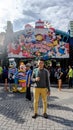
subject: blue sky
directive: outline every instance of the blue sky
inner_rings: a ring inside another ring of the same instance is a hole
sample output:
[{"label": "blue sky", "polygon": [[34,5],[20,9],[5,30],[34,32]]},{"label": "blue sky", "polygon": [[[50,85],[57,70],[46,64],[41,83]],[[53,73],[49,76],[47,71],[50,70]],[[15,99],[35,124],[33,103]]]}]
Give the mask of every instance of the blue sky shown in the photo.
[{"label": "blue sky", "polygon": [[73,0],[42,0],[44,1],[40,0],[39,1],[37,0],[0,0],[0,32],[5,31],[6,27],[7,21],[11,21],[13,24],[13,30],[16,31],[24,29],[25,24],[29,24],[28,23],[34,26],[36,21],[39,19],[46,21],[47,21],[56,29],[62,30],[67,32],[68,28],[68,25],[70,20],[73,20]]}]

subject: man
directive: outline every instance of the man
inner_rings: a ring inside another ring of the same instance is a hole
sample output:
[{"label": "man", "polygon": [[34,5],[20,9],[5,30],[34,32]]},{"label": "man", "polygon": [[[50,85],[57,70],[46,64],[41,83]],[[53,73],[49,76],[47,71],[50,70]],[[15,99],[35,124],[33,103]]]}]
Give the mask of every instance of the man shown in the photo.
[{"label": "man", "polygon": [[44,62],[41,58],[38,62],[38,68],[34,69],[33,72],[32,77],[32,81],[36,83],[36,85],[35,85],[33,93],[34,97],[34,116],[33,114],[32,118],[36,118],[37,116],[38,106],[39,96],[41,95],[43,103],[43,114],[44,118],[48,118],[48,116],[46,112],[47,110],[47,94],[50,95],[50,78],[49,77],[50,75],[47,69],[44,68]]},{"label": "man", "polygon": [[72,88],[72,82],[73,74],[73,70],[71,66],[69,65],[68,78],[69,76],[69,88]]},{"label": "man", "polygon": [[0,83],[2,83],[2,77],[3,69],[1,65],[0,66]]},{"label": "man", "polygon": [[28,63],[26,65],[26,100],[27,98],[30,102],[31,100],[31,76],[32,74],[31,65],[32,64]]}]

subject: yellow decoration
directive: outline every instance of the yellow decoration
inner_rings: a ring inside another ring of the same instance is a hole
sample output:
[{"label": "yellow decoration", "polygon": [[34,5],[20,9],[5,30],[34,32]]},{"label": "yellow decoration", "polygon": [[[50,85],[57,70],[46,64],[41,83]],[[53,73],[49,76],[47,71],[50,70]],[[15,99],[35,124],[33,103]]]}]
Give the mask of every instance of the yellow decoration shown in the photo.
[{"label": "yellow decoration", "polygon": [[43,36],[41,34],[37,34],[36,36],[36,40],[41,41],[43,40]]},{"label": "yellow decoration", "polygon": [[22,88],[17,91],[21,93],[27,92],[26,91],[26,87],[22,87]]},{"label": "yellow decoration", "polygon": [[13,87],[12,91],[15,92],[17,92],[17,90],[18,92],[17,87]]},{"label": "yellow decoration", "polygon": [[53,45],[56,46],[58,45],[58,41],[56,39],[54,42],[53,40]]},{"label": "yellow decoration", "polygon": [[47,44],[49,47],[53,47],[53,43],[49,43]]},{"label": "yellow decoration", "polygon": [[19,80],[19,83],[23,83],[27,81],[25,80]]}]

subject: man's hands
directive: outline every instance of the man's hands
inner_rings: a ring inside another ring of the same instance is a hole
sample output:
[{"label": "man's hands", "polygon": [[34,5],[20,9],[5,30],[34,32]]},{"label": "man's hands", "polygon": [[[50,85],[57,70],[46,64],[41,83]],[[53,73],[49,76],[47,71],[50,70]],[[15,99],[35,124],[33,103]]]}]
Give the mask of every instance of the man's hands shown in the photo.
[{"label": "man's hands", "polygon": [[47,91],[47,95],[50,96],[50,91]]},{"label": "man's hands", "polygon": [[40,81],[40,77],[36,77],[35,81],[36,79],[36,81]]}]

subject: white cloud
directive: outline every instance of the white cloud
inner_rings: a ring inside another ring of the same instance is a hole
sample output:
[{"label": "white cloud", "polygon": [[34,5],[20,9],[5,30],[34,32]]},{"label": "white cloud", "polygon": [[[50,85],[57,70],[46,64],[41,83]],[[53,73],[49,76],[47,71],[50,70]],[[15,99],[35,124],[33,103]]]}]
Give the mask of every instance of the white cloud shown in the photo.
[{"label": "white cloud", "polygon": [[52,1],[48,0],[42,0],[44,1],[40,0],[39,1],[31,0],[33,1],[29,0],[23,0],[25,1],[21,0],[0,0],[0,32],[3,31],[4,31],[4,27],[6,26],[7,21],[9,21],[9,20],[13,23],[14,31],[19,30],[21,30],[26,23],[31,23],[33,26],[35,22],[40,18],[43,20],[46,20],[51,23],[51,25],[57,29],[64,30],[62,31],[67,31],[68,24],[70,20],[73,20],[73,0],[50,0]]}]

